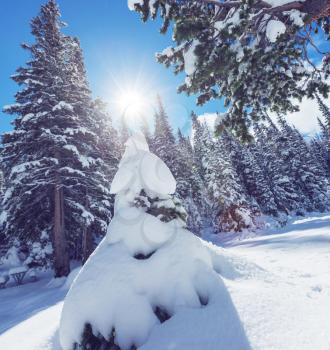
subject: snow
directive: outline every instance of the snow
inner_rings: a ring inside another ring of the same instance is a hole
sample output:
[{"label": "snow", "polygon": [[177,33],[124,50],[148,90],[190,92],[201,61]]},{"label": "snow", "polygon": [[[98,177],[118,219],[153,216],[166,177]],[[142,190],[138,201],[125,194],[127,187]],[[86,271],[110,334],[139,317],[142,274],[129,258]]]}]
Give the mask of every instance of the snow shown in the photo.
[{"label": "snow", "polygon": [[28,270],[29,269],[25,266],[19,266],[17,267],[11,268],[9,271],[9,275],[20,273],[27,272]]},{"label": "snow", "polygon": [[21,264],[21,262],[19,258],[17,248],[14,246],[12,246],[7,252],[4,257],[2,257],[0,261],[1,265],[0,266],[3,268],[9,269],[15,267],[20,266]]},{"label": "snow", "polygon": [[172,57],[175,51],[174,51],[173,47],[169,46],[170,47],[165,48],[162,52],[161,54],[166,56],[168,57]]},{"label": "snow", "polygon": [[186,73],[188,76],[193,75],[196,69],[197,57],[195,54],[195,50],[198,45],[199,45],[199,41],[196,39],[194,39],[191,44],[189,48],[187,50],[183,55],[184,59],[184,69]]},{"label": "snow", "polygon": [[[149,198],[157,198],[162,208],[172,208],[176,206],[169,194],[175,190],[175,180],[163,161],[149,152],[147,143],[142,133],[136,133],[126,143],[126,149],[110,191],[116,194],[114,216],[108,228],[107,235],[92,254],[75,279],[64,302],[59,331],[60,341],[63,350],[71,350],[75,344],[79,344],[86,324],[91,324],[94,334],[99,334],[107,340],[111,330],[115,330],[115,341],[122,350],[128,350],[134,345],[139,347],[146,343],[153,329],[160,325],[161,321],[157,315],[159,309],[171,318],[179,317],[183,313],[209,308],[213,310],[213,305],[219,305],[221,312],[229,312],[225,319],[221,318],[222,325],[230,319],[232,332],[236,334],[237,350],[242,344],[245,349],[247,344],[243,329],[235,312],[219,271],[226,270],[226,264],[214,267],[214,249],[183,228],[184,223],[177,219],[165,222],[147,212],[143,206],[132,206],[135,200],[142,190],[148,193]],[[219,331],[228,336],[228,330],[222,326]],[[222,249],[217,248],[220,255]]]},{"label": "snow", "polygon": [[277,38],[286,31],[286,27],[284,23],[278,20],[269,20],[269,21],[267,24],[266,31],[266,35],[270,42],[276,42]]},{"label": "snow", "polygon": [[73,110],[73,106],[72,105],[67,103],[63,101],[61,101],[53,107],[52,110],[53,111],[65,109],[71,111]]},{"label": "snow", "polygon": [[92,157],[87,157],[81,154],[78,150],[76,146],[71,144],[67,144],[62,147],[70,151],[77,156],[78,160],[82,165],[85,168],[89,168],[90,165],[94,163],[95,163],[95,159],[91,158]]},{"label": "snow", "polygon": [[132,12],[135,8],[135,4],[138,4],[142,6],[143,4],[143,0],[128,0],[128,7]]},{"label": "snow", "polygon": [[135,193],[139,193],[142,188],[146,188],[149,192],[153,192],[158,196],[175,193],[176,183],[169,169],[162,160],[150,152],[142,134],[137,133],[136,135],[128,140],[126,144],[127,148],[119,165],[119,169],[114,178],[111,185],[111,193],[115,194],[131,190]]},{"label": "snow", "polygon": [[[272,7],[281,6],[290,2],[291,2],[293,1],[285,0],[266,0],[264,1],[272,6]],[[303,1],[305,0],[300,0]]]},{"label": "snow", "polygon": [[65,282],[62,287],[65,291],[65,289],[68,291],[74,281],[78,275],[81,269],[81,266],[78,266],[70,272],[70,273],[65,280]]},{"label": "snow", "polygon": [[0,283],[2,283],[6,282],[8,277],[5,275],[0,275]]},{"label": "snow", "polygon": [[[330,326],[329,322],[330,296],[330,214],[323,214],[293,220],[288,226],[279,230],[272,229],[264,232],[258,237],[227,242],[220,242],[219,235],[211,237],[218,240],[216,244],[226,244],[226,249],[220,249],[208,243],[204,243],[212,254],[213,264],[223,276],[223,281],[233,301],[227,304],[226,291],[222,289],[225,296],[216,298],[217,301],[202,308],[181,307],[180,312],[164,323],[155,326],[141,350],[183,350],[218,349],[291,350],[328,350],[330,345]],[[58,330],[63,298],[66,292],[63,288],[46,288],[50,277],[44,276],[37,282],[0,290],[0,349],[13,350],[19,349],[30,350],[60,350],[58,335]],[[89,299],[94,295],[96,287],[91,286],[92,290]],[[130,310],[130,314],[138,312]],[[249,345],[244,341],[246,337]]]},{"label": "snow", "polygon": [[303,15],[300,11],[296,10],[290,10],[292,11],[284,12],[284,14],[289,14],[291,19],[295,25],[299,26],[300,27],[304,26]]}]

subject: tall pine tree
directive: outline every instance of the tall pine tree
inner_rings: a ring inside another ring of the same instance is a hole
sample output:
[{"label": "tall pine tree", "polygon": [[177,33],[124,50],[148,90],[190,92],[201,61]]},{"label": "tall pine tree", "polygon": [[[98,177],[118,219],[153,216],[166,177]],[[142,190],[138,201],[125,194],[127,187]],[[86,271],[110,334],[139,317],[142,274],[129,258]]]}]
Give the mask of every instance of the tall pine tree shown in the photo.
[{"label": "tall pine tree", "polygon": [[[16,238],[30,250],[29,263],[39,264],[38,257],[43,256],[45,261],[53,263],[56,278],[68,274],[70,270],[69,262],[71,257],[81,259],[87,256],[92,248],[94,236],[103,234],[111,215],[111,207],[104,168],[98,144],[98,138],[91,101],[90,93],[86,79],[81,50],[77,39],[62,35],[61,28],[60,13],[55,0],[50,0],[41,7],[40,14],[32,20],[31,25],[35,43],[31,45],[24,44],[23,48],[29,52],[31,57],[26,66],[19,68],[13,78],[23,89],[16,93],[16,104],[6,107],[6,112],[16,115],[13,131],[4,135],[3,140],[2,158],[7,190],[3,204],[5,213],[2,217],[2,224],[7,240],[12,241]],[[32,254],[32,248],[37,244],[42,254]]]}]

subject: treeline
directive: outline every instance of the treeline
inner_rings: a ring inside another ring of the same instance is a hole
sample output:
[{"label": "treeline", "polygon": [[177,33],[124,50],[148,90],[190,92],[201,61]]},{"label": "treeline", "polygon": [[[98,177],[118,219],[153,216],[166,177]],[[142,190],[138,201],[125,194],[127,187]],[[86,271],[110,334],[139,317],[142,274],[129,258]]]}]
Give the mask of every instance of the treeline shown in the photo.
[{"label": "treeline", "polygon": [[[85,261],[103,236],[112,217],[114,201],[109,189],[129,134],[129,126],[123,122],[119,131],[115,129],[105,105],[101,100],[93,100],[86,77],[82,51],[78,39],[63,34],[59,10],[55,0],[49,0],[41,9],[40,14],[32,20],[31,26],[35,41],[33,45],[24,44],[23,48],[29,52],[31,58],[24,67],[20,67],[12,78],[21,88],[15,96],[16,103],[4,108],[7,113],[15,115],[13,130],[2,135],[0,184],[2,195],[0,219],[0,253],[4,251],[1,247],[6,247],[17,252],[19,259],[30,267],[53,266],[56,278],[69,273],[71,260]],[[146,123],[142,123],[141,128],[153,153],[157,154],[170,168],[177,181],[177,196],[183,203],[188,215],[187,227],[199,236],[204,227],[212,227],[215,232],[253,230],[263,225],[263,215],[270,215],[283,224],[289,215],[303,214],[308,211],[325,211],[329,205],[330,153],[330,111],[320,99],[319,103],[323,115],[320,121],[322,135],[308,144],[298,131],[279,118],[279,128],[270,121],[254,128],[255,142],[245,146],[226,129],[217,137],[192,113],[192,138],[186,137],[179,130],[177,136],[171,127],[164,106],[159,98],[152,132]]]},{"label": "treeline", "polygon": [[330,208],[330,110],[319,98],[318,101],[323,117],[320,121],[322,133],[308,143],[296,128],[289,125],[284,118],[279,118],[276,126],[269,117],[263,124],[254,125],[254,142],[244,145],[226,129],[217,137],[208,127],[206,123],[201,123],[196,115],[192,114],[192,139],[183,136],[179,129],[177,138],[173,133],[164,109],[160,101],[155,120],[155,131],[152,136],[149,131],[144,131],[152,151],[165,161],[177,179],[177,196],[183,201],[188,213],[188,228],[198,235],[204,227],[212,226],[214,233],[230,231],[254,230],[264,226],[265,216],[271,216],[282,226],[291,215],[304,215],[308,212],[322,212]]}]

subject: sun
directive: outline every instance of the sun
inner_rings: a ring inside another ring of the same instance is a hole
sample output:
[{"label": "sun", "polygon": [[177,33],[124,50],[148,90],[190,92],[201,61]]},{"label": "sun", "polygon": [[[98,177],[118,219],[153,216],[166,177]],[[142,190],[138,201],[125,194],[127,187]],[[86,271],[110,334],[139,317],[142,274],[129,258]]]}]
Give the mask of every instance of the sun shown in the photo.
[{"label": "sun", "polygon": [[147,103],[142,93],[141,93],[136,90],[124,90],[119,94],[118,98],[118,102],[119,108],[122,114],[129,117],[133,116],[134,117],[138,119],[139,115],[143,114],[144,110],[146,107]]}]

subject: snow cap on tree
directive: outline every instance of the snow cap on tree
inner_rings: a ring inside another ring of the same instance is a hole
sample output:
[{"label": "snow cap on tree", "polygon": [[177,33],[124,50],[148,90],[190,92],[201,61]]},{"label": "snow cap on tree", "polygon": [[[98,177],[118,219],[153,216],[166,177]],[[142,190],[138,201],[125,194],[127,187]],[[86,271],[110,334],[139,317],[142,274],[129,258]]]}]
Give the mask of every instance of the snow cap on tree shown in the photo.
[{"label": "snow cap on tree", "polygon": [[[222,305],[226,305],[224,312],[230,310],[231,301],[222,280],[216,272],[228,270],[220,252],[216,254],[214,249],[206,244],[182,226],[180,207],[169,194],[175,191],[175,180],[166,165],[157,157],[149,152],[143,134],[134,134],[126,143],[126,150],[110,190],[116,194],[114,217],[109,226],[107,235],[85,264],[72,286],[64,302],[60,326],[60,340],[63,350],[82,349],[102,349],[131,350],[141,346],[147,342],[154,327],[166,321],[173,316],[190,308],[198,309],[208,304],[213,307],[217,301]],[[234,326],[236,336],[240,337],[241,329]],[[203,319],[202,312],[195,317]]]}]

